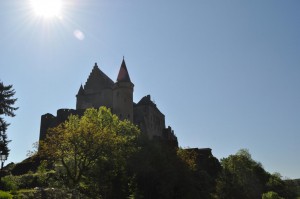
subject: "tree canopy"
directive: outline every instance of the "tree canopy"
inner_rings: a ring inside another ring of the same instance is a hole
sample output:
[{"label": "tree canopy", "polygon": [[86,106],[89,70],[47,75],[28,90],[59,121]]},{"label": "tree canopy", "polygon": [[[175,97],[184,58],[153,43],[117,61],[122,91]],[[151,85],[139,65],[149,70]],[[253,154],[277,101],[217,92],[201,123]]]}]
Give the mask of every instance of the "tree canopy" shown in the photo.
[{"label": "tree canopy", "polygon": [[63,173],[67,176],[68,184],[69,186],[74,187],[84,180],[84,179],[93,169],[105,164],[109,160],[114,160],[114,164],[119,166],[123,164],[129,155],[136,150],[135,144],[139,132],[138,128],[127,120],[123,121],[119,120],[117,116],[112,114],[109,109],[102,107],[98,109],[87,109],[82,117],[75,115],[71,115],[67,121],[48,131],[46,139],[40,143],[40,154],[46,157],[54,162],[63,169]]},{"label": "tree canopy", "polygon": [[217,189],[216,196],[220,199],[233,198],[256,199],[260,199],[263,195],[263,198],[295,198],[295,194],[281,178],[281,176],[276,173],[272,175],[266,171],[264,169],[260,163],[253,160],[249,151],[245,149],[241,149],[234,155],[230,155],[229,157],[221,159],[221,163],[223,170],[217,181],[216,191]]}]

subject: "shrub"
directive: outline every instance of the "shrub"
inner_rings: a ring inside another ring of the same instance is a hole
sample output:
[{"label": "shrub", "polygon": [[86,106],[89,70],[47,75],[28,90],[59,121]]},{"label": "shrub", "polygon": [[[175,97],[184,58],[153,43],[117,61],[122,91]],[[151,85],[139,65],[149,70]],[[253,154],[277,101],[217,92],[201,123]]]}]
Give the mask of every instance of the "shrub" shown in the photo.
[{"label": "shrub", "polygon": [[6,192],[0,190],[0,199],[12,199],[12,195],[10,193]]},{"label": "shrub", "polygon": [[39,186],[37,180],[37,175],[30,172],[27,174],[23,174],[25,175],[18,176],[19,180],[19,187],[20,189],[24,189],[33,188]]},{"label": "shrub", "polygon": [[4,177],[3,177],[1,181],[2,189],[5,191],[17,190],[18,188],[18,183],[19,185],[18,178],[15,176],[9,175]]},{"label": "shrub", "polygon": [[266,193],[265,192],[262,196],[262,199],[285,199],[281,197],[275,192],[271,191]]}]

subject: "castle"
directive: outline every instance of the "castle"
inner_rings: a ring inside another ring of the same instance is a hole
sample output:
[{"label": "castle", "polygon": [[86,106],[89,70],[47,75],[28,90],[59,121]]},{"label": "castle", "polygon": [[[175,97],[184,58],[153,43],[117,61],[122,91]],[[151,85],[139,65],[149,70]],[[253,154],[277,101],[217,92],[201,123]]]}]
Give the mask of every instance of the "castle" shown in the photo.
[{"label": "castle", "polygon": [[125,62],[124,58],[123,58],[117,78],[116,82],[110,79],[106,74],[101,71],[96,62],[84,86],[81,85],[77,94],[76,109],[61,109],[57,110],[57,116],[48,113],[41,116],[40,136],[39,139],[41,140],[45,139],[48,128],[54,127],[63,122],[72,114],[75,115],[83,115],[85,109],[90,108],[97,108],[104,106],[111,109],[112,113],[116,114],[121,120],[127,119],[137,125],[141,130],[141,132],[147,135],[149,139],[157,139],[166,142],[172,146],[178,147],[178,141],[171,127],[166,128],[165,123],[165,116],[160,111],[151,99],[150,95],[145,96],[137,103],[133,102],[134,85],[131,81]]}]

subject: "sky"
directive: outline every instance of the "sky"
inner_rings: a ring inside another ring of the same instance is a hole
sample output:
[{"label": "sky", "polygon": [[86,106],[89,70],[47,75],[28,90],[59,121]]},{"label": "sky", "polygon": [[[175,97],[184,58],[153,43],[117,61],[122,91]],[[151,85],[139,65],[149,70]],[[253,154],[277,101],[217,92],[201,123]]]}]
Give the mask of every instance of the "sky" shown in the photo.
[{"label": "sky", "polygon": [[61,0],[61,10],[52,16],[45,15],[46,11],[36,12],[30,0],[0,1],[0,80],[7,85],[12,84],[16,92],[18,110],[14,118],[4,117],[11,124],[7,131],[8,137],[12,140],[9,146],[11,150],[9,158],[5,163],[22,161],[39,138],[40,118],[45,112],[55,115],[58,108],[76,108],[76,95],[81,84],[85,83],[95,63],[111,78],[115,81],[124,55],[131,80],[134,84],[134,101],[138,102],[143,96],[150,94],[160,110],[166,116],[166,125],[172,127],[179,141],[181,147],[211,148],[214,156],[220,159],[236,153],[240,149],[248,149],[254,160],[260,162],[269,173],[279,172],[284,178],[300,178],[300,77],[300,0],[253,0],[249,1],[233,0],[191,0],[187,1],[171,0],[160,1],[130,0]]}]

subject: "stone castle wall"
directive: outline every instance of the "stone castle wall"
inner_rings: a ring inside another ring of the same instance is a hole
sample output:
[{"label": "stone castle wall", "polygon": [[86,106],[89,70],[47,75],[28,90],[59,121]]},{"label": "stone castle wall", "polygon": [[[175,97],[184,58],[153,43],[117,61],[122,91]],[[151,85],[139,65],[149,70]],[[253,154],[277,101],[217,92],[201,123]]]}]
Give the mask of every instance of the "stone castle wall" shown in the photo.
[{"label": "stone castle wall", "polygon": [[142,132],[148,135],[149,139],[156,138],[173,141],[178,147],[177,138],[170,128],[165,129],[165,116],[159,110],[156,105],[151,99],[150,95],[143,97],[136,105],[133,101],[133,92],[134,84],[131,82],[124,59],[120,68],[118,77],[115,83],[98,68],[96,63],[84,86],[80,86],[77,96],[76,106],[76,110],[72,109],[59,109],[56,116],[48,113],[41,116],[40,140],[45,139],[47,130],[49,128],[54,127],[63,122],[72,114],[75,115],[82,115],[85,109],[90,108],[98,108],[101,106],[105,106],[111,109],[113,113],[117,115],[122,120],[127,119],[137,125],[138,125]]}]

